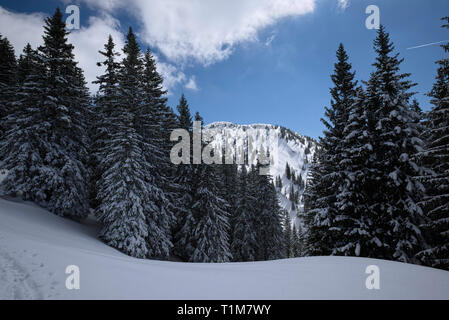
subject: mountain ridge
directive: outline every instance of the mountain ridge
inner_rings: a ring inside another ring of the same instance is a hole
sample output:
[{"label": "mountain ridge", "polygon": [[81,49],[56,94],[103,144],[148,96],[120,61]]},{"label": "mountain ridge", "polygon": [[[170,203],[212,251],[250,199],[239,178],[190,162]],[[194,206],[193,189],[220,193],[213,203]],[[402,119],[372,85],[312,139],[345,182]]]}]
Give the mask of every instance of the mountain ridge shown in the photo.
[{"label": "mountain ridge", "polygon": [[[307,180],[310,165],[317,147],[317,141],[310,137],[303,135],[285,127],[279,125],[258,123],[252,124],[237,124],[230,122],[221,121],[211,123],[205,126],[204,130],[213,138],[214,143],[217,143],[219,147],[223,147],[223,140],[230,139],[230,144],[238,144],[238,141],[250,137],[253,139],[255,150],[260,151],[267,142],[263,137],[270,136],[278,140],[271,141],[267,148],[270,152],[271,160],[269,172],[276,186],[280,205],[283,209],[288,211],[291,221],[298,227],[302,227],[301,219],[298,218],[302,212],[303,208],[303,194]],[[290,169],[290,175],[286,171],[287,163]],[[277,153],[275,157],[272,153],[273,151]],[[273,163],[273,157],[277,160]]]}]

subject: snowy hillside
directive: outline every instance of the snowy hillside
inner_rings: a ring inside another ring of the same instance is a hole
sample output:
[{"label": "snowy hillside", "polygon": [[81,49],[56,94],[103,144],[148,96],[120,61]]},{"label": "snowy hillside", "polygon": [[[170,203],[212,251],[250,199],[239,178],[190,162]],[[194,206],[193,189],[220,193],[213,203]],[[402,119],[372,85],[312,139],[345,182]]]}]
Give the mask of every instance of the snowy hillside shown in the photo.
[{"label": "snowy hillside", "polygon": [[[303,136],[290,130],[280,126],[268,124],[262,124],[240,125],[228,122],[217,122],[207,125],[205,129],[213,138],[213,142],[222,148],[226,139],[228,144],[239,147],[245,141],[252,140],[255,150],[260,151],[262,147],[269,150],[271,158],[270,173],[274,181],[280,177],[283,186],[278,188],[278,193],[281,206],[289,212],[293,222],[297,216],[297,212],[303,206],[302,197],[309,167],[316,149],[316,141],[309,137]],[[292,187],[297,195],[297,201],[290,197]],[[291,176],[289,180],[286,173],[287,163],[291,169]]]},{"label": "snowy hillside", "polygon": [[[300,258],[266,262],[247,263],[201,264],[140,260],[129,257],[105,245],[96,238],[97,228],[94,221],[88,220],[80,224],[56,216],[30,203],[18,203],[0,199],[0,299],[432,299],[449,299],[449,272],[425,267],[373,259],[330,257]],[[368,290],[365,285],[367,275],[365,271],[368,265],[377,265],[380,270],[380,290]],[[66,269],[70,264],[79,267],[80,289],[70,290],[66,289]]]}]

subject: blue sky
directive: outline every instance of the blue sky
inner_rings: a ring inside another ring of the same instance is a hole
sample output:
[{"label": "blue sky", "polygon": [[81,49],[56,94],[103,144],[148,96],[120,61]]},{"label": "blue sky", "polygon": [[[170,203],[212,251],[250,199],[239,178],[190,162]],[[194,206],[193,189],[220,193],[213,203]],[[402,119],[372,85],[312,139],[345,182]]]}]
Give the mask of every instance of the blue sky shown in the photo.
[{"label": "blue sky", "polygon": [[[412,73],[411,79],[418,83],[416,97],[426,111],[430,106],[425,94],[431,89],[436,69],[434,61],[444,56],[439,44],[415,49],[407,48],[449,39],[449,31],[441,28],[441,17],[449,14],[449,0],[383,0],[375,1],[351,0],[344,10],[337,0],[284,0],[282,9],[274,0],[255,1],[251,0],[232,1],[233,7],[227,8],[224,4],[196,6],[191,11],[171,0],[171,13],[156,0],[142,4],[135,0],[134,10],[119,5],[116,0],[101,0],[93,4],[93,0],[73,1],[80,5],[82,33],[74,34],[73,42],[83,50],[78,56],[86,66],[92,65],[95,59],[95,51],[100,49],[108,31],[124,33],[130,25],[137,31],[143,48],[149,46],[156,54],[169,89],[169,104],[175,108],[181,93],[185,94],[193,111],[199,111],[207,122],[228,121],[244,124],[251,123],[270,123],[282,125],[303,134],[318,138],[323,129],[320,119],[329,100],[330,77],[335,61],[335,52],[340,42],[344,43],[359,80],[366,80],[372,70],[371,64],[374,60],[372,43],[377,31],[365,28],[366,6],[374,4],[380,8],[381,22],[389,31],[399,53],[405,59],[401,71]],[[56,6],[63,8],[71,2],[58,0],[38,1],[20,1],[1,0],[0,33],[12,38],[13,44],[22,44],[26,37],[33,37],[32,44],[40,42],[40,31],[27,32],[20,29],[29,24],[29,31],[46,15],[53,13]],[[93,77],[98,70],[86,67],[88,76]],[[257,2],[267,6],[264,10],[255,7]]]}]

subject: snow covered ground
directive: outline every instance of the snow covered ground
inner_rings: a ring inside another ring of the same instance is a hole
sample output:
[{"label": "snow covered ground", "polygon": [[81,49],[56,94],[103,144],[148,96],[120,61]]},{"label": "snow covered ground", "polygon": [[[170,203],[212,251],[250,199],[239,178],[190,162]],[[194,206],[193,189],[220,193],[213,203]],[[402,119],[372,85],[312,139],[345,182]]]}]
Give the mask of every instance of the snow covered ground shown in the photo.
[{"label": "snow covered ground", "polygon": [[[105,245],[96,239],[97,227],[93,221],[80,224],[57,217],[29,203],[19,203],[0,199],[0,299],[7,299],[449,299],[449,272],[418,266],[379,260],[357,258],[327,257],[302,258],[268,262],[213,264],[195,264],[141,260],[128,257]],[[368,290],[365,285],[366,277],[365,270],[368,265],[377,265],[380,269],[380,290]],[[80,290],[70,290],[66,289],[66,268],[71,264],[80,268]]]}]

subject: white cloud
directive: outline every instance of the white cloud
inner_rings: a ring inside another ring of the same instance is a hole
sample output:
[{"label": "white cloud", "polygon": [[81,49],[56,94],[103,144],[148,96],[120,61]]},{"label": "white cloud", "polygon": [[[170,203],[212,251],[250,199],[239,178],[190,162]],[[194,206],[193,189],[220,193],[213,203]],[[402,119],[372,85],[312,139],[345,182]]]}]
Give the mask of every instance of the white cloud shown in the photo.
[{"label": "white cloud", "polygon": [[185,88],[189,89],[193,91],[198,91],[199,89],[197,85],[195,76],[192,76],[185,85]]},{"label": "white cloud", "polygon": [[[113,38],[116,45],[115,50],[121,54],[124,43],[124,37],[119,28],[120,26],[119,21],[113,18],[108,14],[104,13],[101,17],[90,17],[87,26],[81,26],[81,29],[72,31],[69,35],[69,40],[74,46],[75,59],[79,62],[79,66],[83,69],[91,92],[96,92],[99,86],[91,83],[101,74],[104,69],[97,66],[97,62],[105,59],[97,52],[104,49],[104,45],[107,41],[110,34]],[[42,36],[44,31],[43,26],[46,15],[42,13],[36,13],[26,14],[11,12],[6,10],[0,6],[0,28],[3,36],[7,37],[15,48],[16,55],[21,55],[23,47],[29,42],[34,49],[43,43]],[[158,70],[164,78],[164,86],[169,90],[178,84],[186,81],[186,77],[184,73],[172,65],[158,61],[157,66]]]},{"label": "white cloud", "polygon": [[103,10],[107,12],[109,12],[113,11],[113,10],[121,7],[121,0],[98,0],[100,1],[92,0],[60,0],[66,5],[73,4],[74,2],[78,4],[81,2],[84,2],[90,6],[88,7],[94,8],[98,8]]},{"label": "white cloud", "polygon": [[[119,30],[119,22],[113,18],[117,10],[127,10],[137,21],[133,24],[140,27],[138,34],[141,40],[152,48],[156,48],[163,54],[165,59],[157,59],[157,68],[164,78],[164,86],[169,90],[179,84],[194,90],[196,82],[194,77],[187,77],[182,70],[186,63],[199,63],[206,66],[227,59],[237,45],[244,42],[259,41],[258,36],[259,31],[273,25],[281,19],[287,17],[297,17],[314,11],[316,0],[160,0],[131,0],[127,1],[111,0],[74,0],[74,2],[84,2],[99,11],[99,17],[90,17],[88,24],[70,35],[70,39],[75,46],[75,55],[86,75],[90,87],[93,91],[97,88],[90,83],[102,70],[95,65],[101,58],[97,52],[103,48],[109,34],[112,34],[117,45],[117,50],[121,53],[123,37]],[[22,14],[10,12],[0,7],[0,28],[15,46],[18,54],[28,41],[35,47],[42,43],[44,13]],[[347,7],[349,0],[337,0],[342,9]],[[270,46],[274,35],[261,42]],[[73,1],[60,0],[66,4]]]},{"label": "white cloud", "polygon": [[343,10],[345,10],[349,5],[349,0],[338,0],[338,7]]},{"label": "white cloud", "polygon": [[242,42],[258,40],[258,32],[264,28],[273,25],[280,19],[290,16],[298,16],[313,12],[316,0],[210,0],[206,1],[196,0],[135,0],[124,2],[112,0],[83,0],[91,6],[110,11],[123,7],[130,11],[139,21],[142,25],[142,39],[150,45],[158,48],[170,61],[180,64],[191,61],[198,62],[204,65],[208,65],[228,58],[235,46]]},{"label": "white cloud", "polygon": [[0,29],[3,36],[7,37],[14,47],[17,55],[21,54],[23,49],[29,42],[34,49],[42,43],[43,28],[45,16],[43,13],[24,14],[11,12],[6,10],[0,6]]},{"label": "white cloud", "polygon": [[170,94],[170,89],[174,88],[179,84],[185,82],[187,78],[183,71],[171,64],[160,61],[159,57],[155,55],[156,64],[157,70],[162,76],[164,80],[164,88],[169,91],[168,94]]}]

